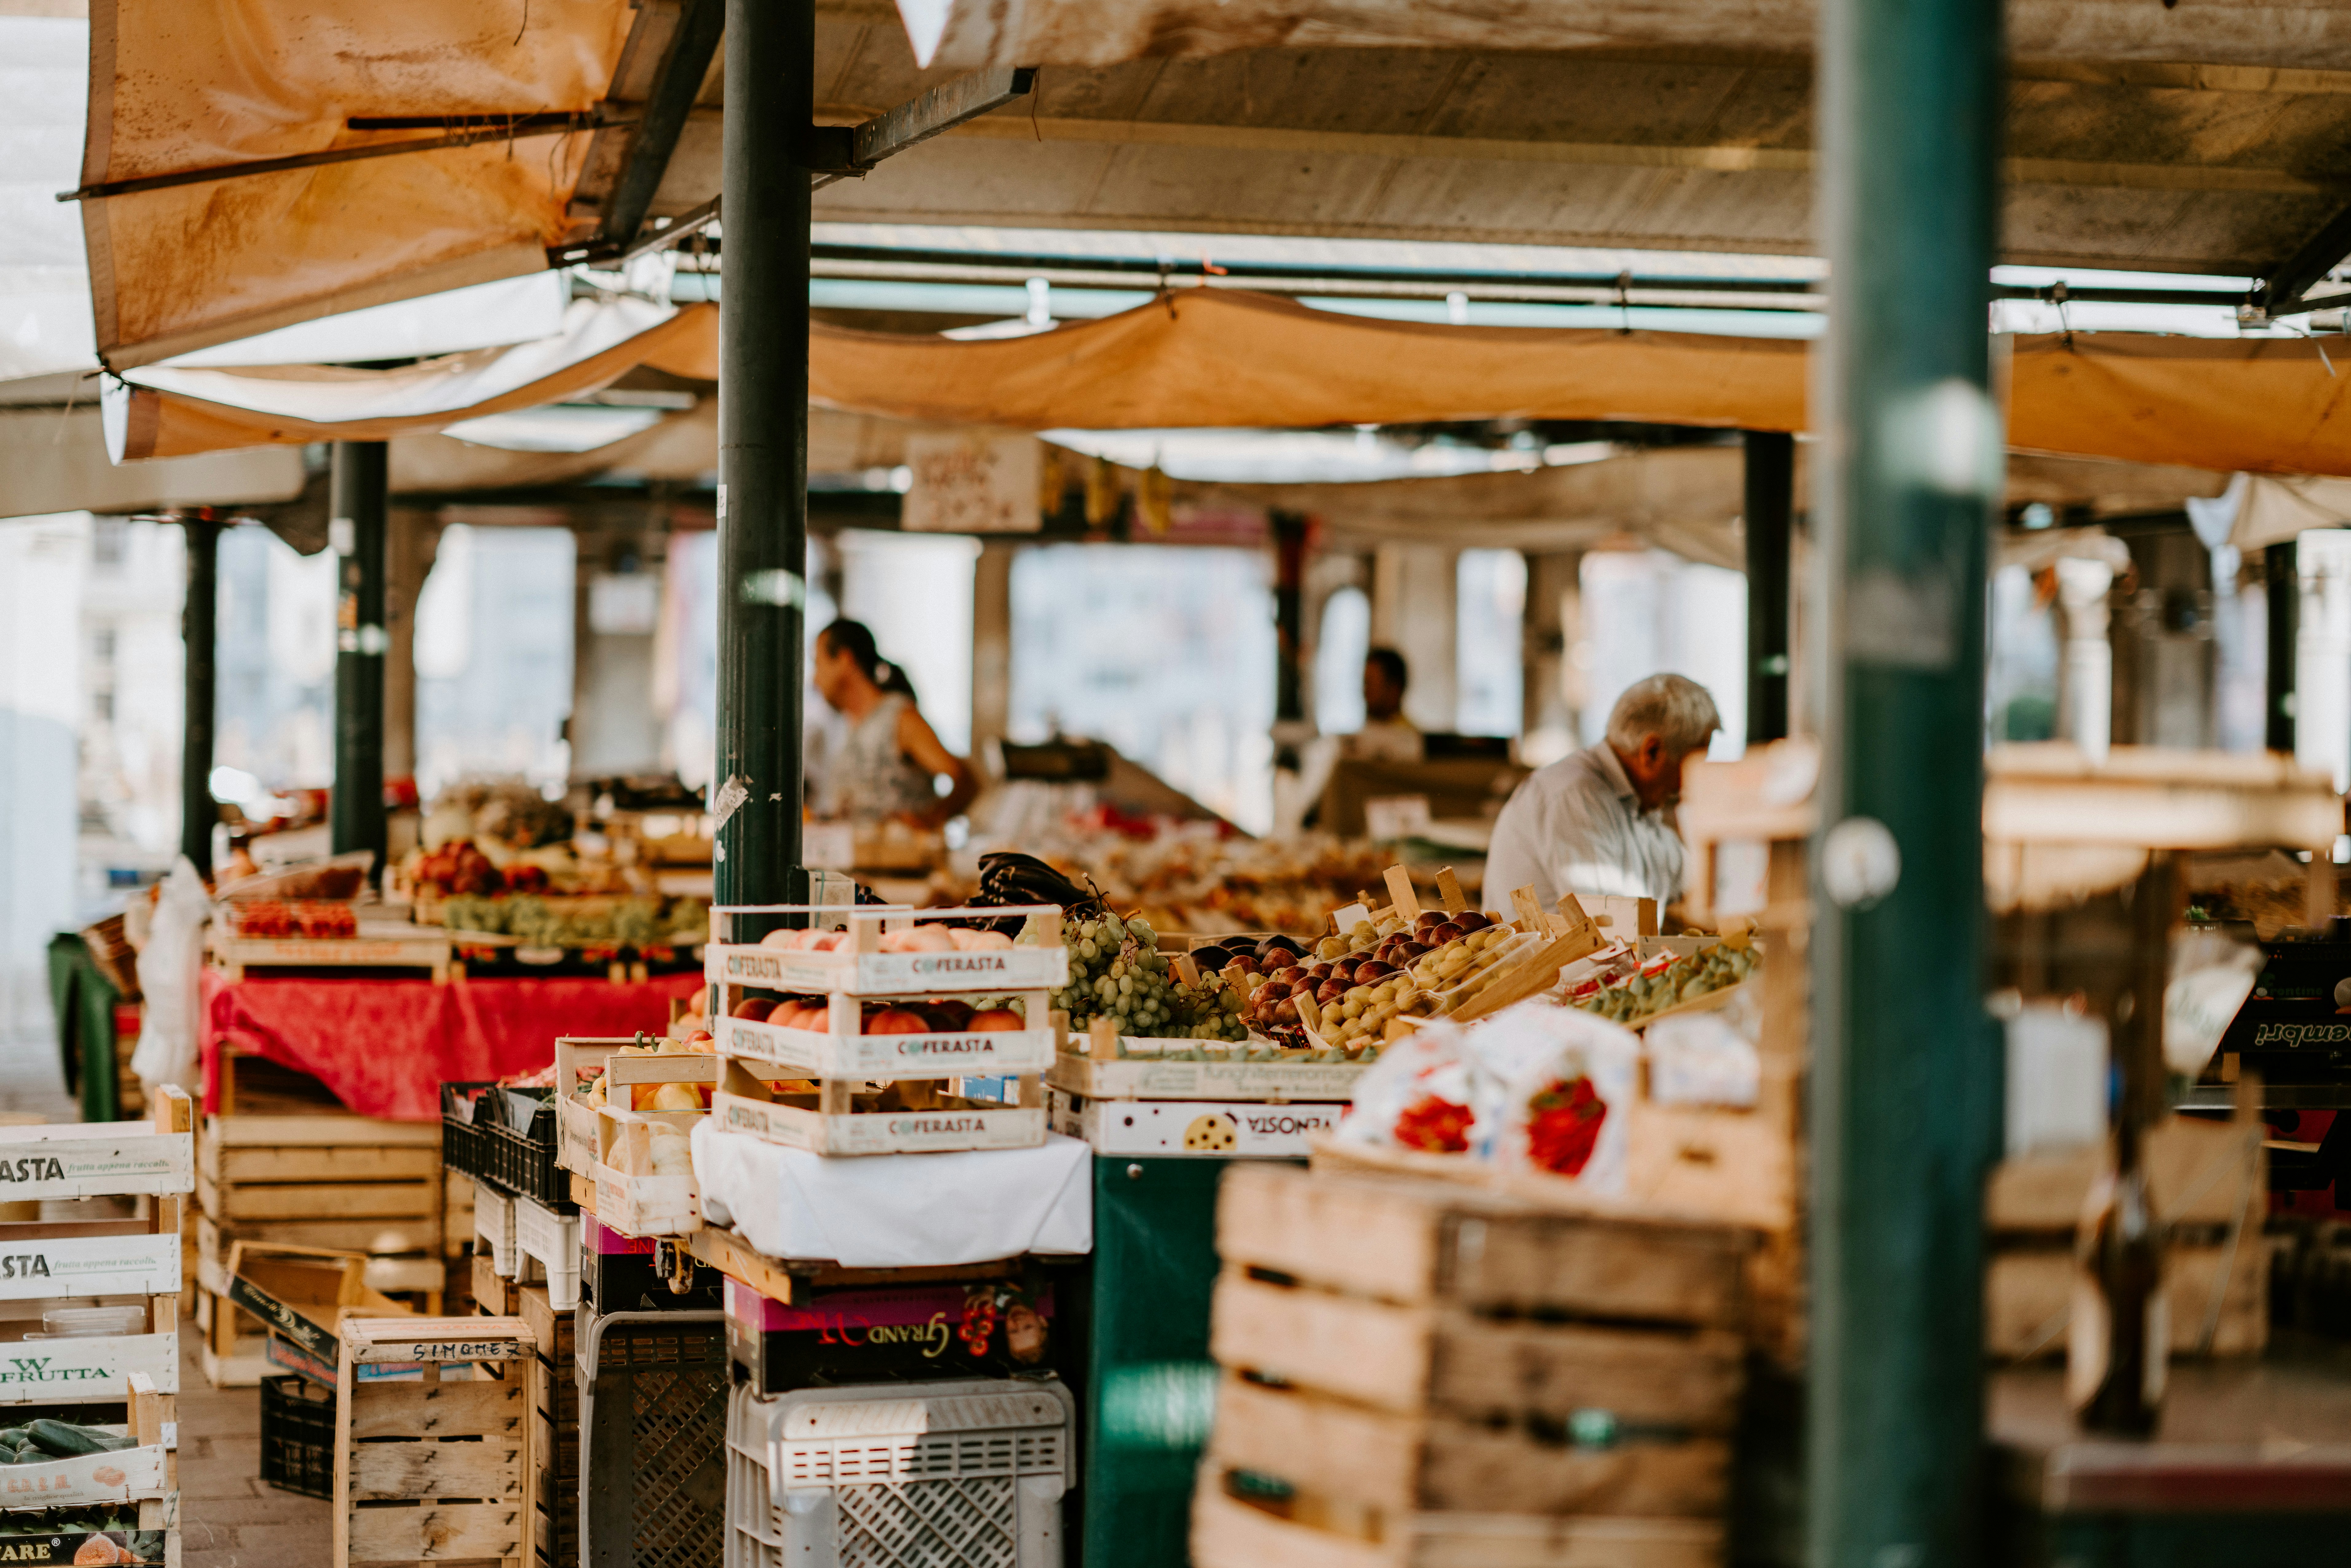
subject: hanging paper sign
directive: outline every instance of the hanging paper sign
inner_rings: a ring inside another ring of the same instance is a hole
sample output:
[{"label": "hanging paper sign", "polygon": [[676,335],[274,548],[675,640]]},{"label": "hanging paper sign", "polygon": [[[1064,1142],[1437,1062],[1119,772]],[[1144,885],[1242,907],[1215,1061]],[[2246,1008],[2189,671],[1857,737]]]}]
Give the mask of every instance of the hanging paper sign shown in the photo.
[{"label": "hanging paper sign", "polygon": [[917,433],[908,435],[904,451],[912,480],[904,500],[901,527],[907,531],[977,534],[1035,532],[1040,527],[1040,447],[1036,438],[1023,434]]}]

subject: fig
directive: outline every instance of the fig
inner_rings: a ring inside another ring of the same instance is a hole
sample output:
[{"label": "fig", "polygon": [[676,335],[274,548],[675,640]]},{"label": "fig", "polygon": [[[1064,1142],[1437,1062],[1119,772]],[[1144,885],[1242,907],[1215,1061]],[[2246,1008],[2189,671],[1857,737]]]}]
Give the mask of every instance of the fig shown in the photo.
[{"label": "fig", "polygon": [[1365,959],[1355,967],[1353,977],[1358,985],[1372,984],[1395,972],[1393,965],[1379,959]]},{"label": "fig", "polygon": [[1459,926],[1466,933],[1486,928],[1495,924],[1489,917],[1480,912],[1470,910],[1453,916],[1452,923]]},{"label": "fig", "polygon": [[1398,945],[1388,961],[1398,968],[1405,967],[1432,950],[1429,946],[1415,941],[1407,941]]},{"label": "fig", "polygon": [[1350,988],[1348,982],[1338,978],[1324,980],[1315,993],[1316,1000],[1322,1007],[1328,1007],[1343,998]]},{"label": "fig", "polygon": [[1303,956],[1305,950],[1302,945],[1293,938],[1280,935],[1273,935],[1265,938],[1258,944],[1256,951],[1259,958],[1270,958],[1277,951],[1287,953],[1294,958]]},{"label": "fig", "polygon": [[1440,946],[1458,939],[1467,934],[1465,928],[1455,923],[1448,921],[1434,929],[1427,939],[1432,946]]},{"label": "fig", "polygon": [[1293,965],[1275,970],[1270,978],[1293,987],[1307,978],[1307,971],[1303,967]]},{"label": "fig", "polygon": [[1233,956],[1221,968],[1220,972],[1229,976],[1236,972],[1251,975],[1263,973],[1263,966],[1254,954],[1240,954]]},{"label": "fig", "polygon": [[1416,936],[1447,923],[1449,917],[1441,910],[1423,912],[1416,920],[1414,929]]},{"label": "fig", "polygon": [[1287,1024],[1293,1025],[1299,1022],[1299,1011],[1296,1000],[1290,998],[1285,998],[1275,1005],[1269,1016],[1276,1025]]}]

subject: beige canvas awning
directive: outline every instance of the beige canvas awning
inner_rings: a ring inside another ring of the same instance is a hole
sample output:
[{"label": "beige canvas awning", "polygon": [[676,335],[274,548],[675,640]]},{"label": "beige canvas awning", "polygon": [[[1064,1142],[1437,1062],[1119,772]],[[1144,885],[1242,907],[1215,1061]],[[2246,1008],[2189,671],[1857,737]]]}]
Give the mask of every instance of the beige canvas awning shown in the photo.
[{"label": "beige canvas awning", "polygon": [[105,391],[108,445],[118,462],[249,446],[341,440],[374,441],[434,432],[467,419],[538,406],[602,387],[683,338],[692,340],[716,321],[716,306],[698,305],[677,309],[632,298],[604,302],[575,301],[560,338],[434,359],[392,371],[305,365],[211,370],[151,366],[130,372],[137,380],[110,382]]},{"label": "beige canvas awning", "polygon": [[99,352],[118,369],[339,311],[541,269],[572,226],[567,211],[590,134],[496,134],[530,116],[590,115],[606,95],[635,10],[623,0],[390,0],[373,5],[323,7],[292,0],[91,0],[89,128],[81,178],[84,188],[383,143],[483,132],[492,139],[444,150],[304,167],[105,196],[82,204]]}]

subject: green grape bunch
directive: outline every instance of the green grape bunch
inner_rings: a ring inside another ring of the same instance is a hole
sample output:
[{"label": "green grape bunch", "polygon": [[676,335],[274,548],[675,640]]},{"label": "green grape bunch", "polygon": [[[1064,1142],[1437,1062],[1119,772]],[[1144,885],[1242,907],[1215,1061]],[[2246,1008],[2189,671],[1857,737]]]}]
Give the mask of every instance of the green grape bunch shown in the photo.
[{"label": "green grape bunch", "polygon": [[1178,999],[1169,974],[1169,957],[1156,950],[1156,936],[1140,917],[1122,920],[1113,913],[1078,921],[1066,936],[1071,972],[1068,986],[1052,993],[1053,1007],[1068,1011],[1072,1030],[1081,1030],[1098,1018],[1110,1017],[1122,1035],[1165,1038],[1176,1027]]}]

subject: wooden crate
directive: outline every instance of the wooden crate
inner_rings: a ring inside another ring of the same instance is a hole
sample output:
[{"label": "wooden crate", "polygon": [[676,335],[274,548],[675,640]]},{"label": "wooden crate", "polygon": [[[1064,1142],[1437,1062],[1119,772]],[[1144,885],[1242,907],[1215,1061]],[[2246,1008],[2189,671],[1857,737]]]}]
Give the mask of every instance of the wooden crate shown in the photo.
[{"label": "wooden crate", "polygon": [[[1734,1228],[1658,1224],[1556,1212],[1492,1193],[1437,1183],[1311,1175],[1285,1166],[1236,1165],[1218,1201],[1218,1249],[1226,1265],[1214,1299],[1211,1354],[1226,1370],[1197,1503],[1196,1557],[1207,1568],[1253,1560],[1344,1563],[1711,1563],[1718,1560],[1742,1364],[1742,1270],[1750,1238]],[[1620,1524],[1677,1527],[1625,1537],[1642,1550],[1614,1558],[1589,1546]],[[1523,1547],[1470,1547],[1480,1531],[1526,1542]],[[1227,1488],[1233,1476],[1258,1478],[1260,1496]],[[1278,1508],[1261,1493],[1277,1482]]]},{"label": "wooden crate", "polygon": [[[2259,1354],[2268,1344],[2270,1245],[2262,1233],[2268,1191],[2263,1127],[2247,1108],[2229,1123],[2178,1116],[2151,1132],[2147,1142],[2147,1183],[2157,1216],[2169,1231],[2166,1262],[2172,1354],[2230,1356]],[[2012,1361],[2064,1354],[2077,1268],[2074,1235],[2093,1185],[2110,1156],[2104,1147],[2010,1158],[1996,1167],[1987,1187],[1986,1346],[1989,1353]]]},{"label": "wooden crate", "polygon": [[214,925],[207,943],[211,963],[233,982],[241,980],[248,970],[319,968],[413,968],[425,970],[436,984],[463,977],[452,969],[452,943],[444,933],[421,931],[413,936],[332,938],[256,938],[230,936]]},{"label": "wooden crate", "polygon": [[[372,1236],[392,1227],[418,1233],[402,1250],[447,1252],[449,1187],[441,1166],[438,1125],[385,1122],[347,1114],[220,1114],[206,1117],[197,1141],[196,1197],[204,1215],[217,1225],[244,1231],[266,1227],[343,1227],[337,1242],[349,1241],[355,1230],[372,1237],[360,1249],[377,1250]],[[330,1244],[315,1228],[297,1244]]]},{"label": "wooden crate", "polygon": [[[100,1124],[0,1125],[0,1168],[6,1172],[5,1196],[36,1215],[46,1206],[77,1205],[51,1218],[0,1221],[0,1251],[7,1254],[0,1287],[0,1405],[120,1403],[133,1376],[145,1376],[167,1401],[178,1392],[178,1302],[183,1282],[183,1210],[194,1164],[192,1104],[183,1091],[160,1090],[147,1120]],[[45,1311],[93,1304],[98,1299],[144,1309],[138,1332],[89,1338],[26,1339],[42,1333]],[[132,1197],[136,1216],[123,1218],[113,1203],[93,1211],[92,1202]]]},{"label": "wooden crate", "polygon": [[[511,1371],[535,1354],[535,1336],[521,1318],[350,1319],[341,1325],[338,1379],[333,1563],[341,1568],[359,1563],[496,1562],[520,1568],[529,1550],[524,1458],[528,1429],[525,1386],[519,1377],[452,1379],[447,1372],[468,1363],[495,1364]],[[357,1368],[376,1363],[423,1364],[422,1382],[362,1382]]]}]

